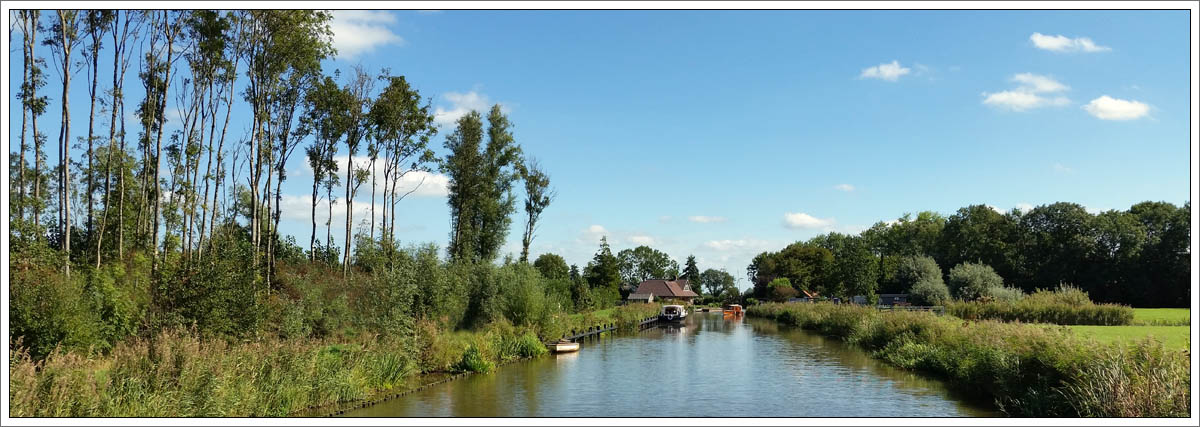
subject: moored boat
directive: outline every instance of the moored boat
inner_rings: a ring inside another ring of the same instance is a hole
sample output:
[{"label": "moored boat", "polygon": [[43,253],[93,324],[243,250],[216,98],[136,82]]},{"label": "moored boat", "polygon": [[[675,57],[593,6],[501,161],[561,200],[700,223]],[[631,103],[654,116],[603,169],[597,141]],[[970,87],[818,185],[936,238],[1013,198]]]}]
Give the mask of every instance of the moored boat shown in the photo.
[{"label": "moored boat", "polygon": [[564,339],[557,342],[551,343],[547,345],[549,349],[553,352],[559,353],[566,352],[573,352],[578,351],[580,347],[579,343],[570,341]]},{"label": "moored boat", "polygon": [[660,313],[659,318],[660,321],[676,322],[681,321],[687,316],[687,311],[685,307],[681,305],[664,305]]}]

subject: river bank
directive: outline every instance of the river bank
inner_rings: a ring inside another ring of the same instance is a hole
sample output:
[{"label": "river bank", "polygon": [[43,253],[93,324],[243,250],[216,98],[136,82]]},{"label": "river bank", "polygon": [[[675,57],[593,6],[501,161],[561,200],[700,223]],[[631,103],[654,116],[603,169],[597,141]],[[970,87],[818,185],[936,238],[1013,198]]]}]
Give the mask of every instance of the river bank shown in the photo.
[{"label": "river bank", "polygon": [[971,321],[919,312],[880,312],[870,307],[824,304],[776,304],[752,306],[747,315],[772,319],[784,324],[810,330],[845,341],[895,366],[935,375],[965,389],[973,389],[993,399],[1006,414],[1016,416],[1061,417],[1093,416],[1106,417],[1187,417],[1190,405],[1190,361],[1187,353],[1168,349],[1158,342],[1147,340],[1131,344],[1117,343],[1104,345],[1078,337],[1067,328],[992,321]]},{"label": "river bank", "polygon": [[[225,417],[309,415],[334,411],[421,386],[422,380],[472,371],[487,371],[497,364],[545,354],[544,339],[561,336],[566,331],[600,325],[594,314],[561,315],[542,329],[497,322],[476,330],[445,331],[431,323],[419,322],[411,335],[378,335],[363,333],[350,337],[318,339],[283,339],[268,336],[254,341],[206,339],[185,331],[165,331],[146,339],[131,339],[121,342],[109,354],[88,356],[73,352],[54,352],[39,362],[20,351],[10,352],[10,412],[12,417]],[[633,321],[657,312],[656,305],[633,305],[617,308],[603,316],[623,327],[633,326]]]}]

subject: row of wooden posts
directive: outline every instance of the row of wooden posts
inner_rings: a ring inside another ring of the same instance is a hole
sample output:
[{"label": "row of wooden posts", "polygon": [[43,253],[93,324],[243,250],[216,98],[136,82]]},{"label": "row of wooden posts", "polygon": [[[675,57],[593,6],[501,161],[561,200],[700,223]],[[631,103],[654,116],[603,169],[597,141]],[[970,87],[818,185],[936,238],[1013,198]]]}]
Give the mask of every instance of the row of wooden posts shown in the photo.
[{"label": "row of wooden posts", "polygon": [[[563,339],[573,341],[578,339],[618,329],[615,323],[606,324],[590,327],[586,330],[578,331],[573,329],[570,333],[571,335],[563,337]],[[646,325],[654,323],[658,320],[657,316],[653,316],[641,320],[638,325],[638,329],[643,329]]]}]

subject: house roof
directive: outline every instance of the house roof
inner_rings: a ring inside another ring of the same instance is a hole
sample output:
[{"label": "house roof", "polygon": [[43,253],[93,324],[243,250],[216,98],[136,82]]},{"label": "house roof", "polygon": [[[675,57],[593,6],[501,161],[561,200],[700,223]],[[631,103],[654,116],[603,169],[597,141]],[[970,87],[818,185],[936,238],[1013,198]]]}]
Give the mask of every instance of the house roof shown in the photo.
[{"label": "house roof", "polygon": [[627,299],[632,300],[643,300],[641,299],[650,300],[653,298],[653,293],[632,293],[628,295]]},{"label": "house roof", "polygon": [[662,298],[683,297],[696,297],[699,295],[690,290],[690,286],[686,280],[649,279],[640,283],[637,289],[634,293],[636,294],[651,293]]}]

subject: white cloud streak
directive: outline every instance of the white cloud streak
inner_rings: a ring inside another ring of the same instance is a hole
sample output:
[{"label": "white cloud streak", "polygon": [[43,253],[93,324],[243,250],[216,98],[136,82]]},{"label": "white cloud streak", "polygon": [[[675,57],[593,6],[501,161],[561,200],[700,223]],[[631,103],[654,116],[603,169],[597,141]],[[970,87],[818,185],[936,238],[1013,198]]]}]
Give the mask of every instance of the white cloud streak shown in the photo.
[{"label": "white cloud streak", "polygon": [[392,45],[402,46],[405,40],[392,32],[387,26],[396,22],[396,18],[391,12],[383,11],[355,10],[336,10],[332,12],[333,18],[330,22],[330,28],[334,34],[333,39],[333,47],[337,50],[339,59],[351,60],[362,54],[370,53],[383,46]]},{"label": "white cloud streak", "polygon": [[1066,91],[1069,87],[1049,77],[1030,73],[1023,73],[1012,76],[1011,81],[1018,83],[1018,87],[1011,90],[993,93],[983,93],[984,99],[983,104],[996,108],[1019,112],[1023,112],[1033,109],[1050,106],[1062,106],[1070,103],[1069,99],[1060,95],[1048,95],[1054,93]]},{"label": "white cloud streak", "polygon": [[1071,38],[1061,35],[1044,35],[1035,31],[1029,38],[1036,48],[1057,52],[1101,52],[1110,51],[1111,48],[1095,44],[1090,38],[1084,37]]},{"label": "white cloud streak", "polygon": [[726,222],[728,219],[724,217],[716,216],[690,216],[688,221],[699,223],[719,223]]},{"label": "white cloud streak", "polygon": [[833,187],[835,188],[835,189],[846,192],[852,192],[856,190],[856,189],[853,185],[849,184],[839,184]]},{"label": "white cloud streak", "polygon": [[[408,197],[446,197],[449,192],[449,177],[443,174],[416,170],[410,170],[401,177],[395,188],[397,195],[403,195],[411,192]],[[373,172],[376,176],[374,185],[376,194],[382,194],[384,190],[384,167],[382,159],[377,159]],[[338,172],[343,195],[349,156],[341,155],[333,157],[338,166]],[[370,168],[370,159],[366,156],[355,156],[353,160],[355,168]],[[315,174],[305,159],[300,170],[295,171],[298,175],[311,177]],[[358,189],[358,196],[365,195],[369,196],[372,189],[369,177],[366,185]]]},{"label": "white cloud streak", "polygon": [[1100,119],[1105,120],[1121,121],[1137,119],[1146,116],[1149,112],[1150,106],[1144,103],[1138,101],[1117,99],[1104,95],[1091,101],[1082,107],[1086,111],[1093,116]]},{"label": "white cloud streak", "polygon": [[503,112],[507,113],[508,109],[505,104],[491,101],[487,95],[472,91],[464,93],[449,92],[441,96],[449,105],[440,105],[435,108],[434,122],[442,128],[447,129],[452,129],[458,119],[472,111],[476,111],[486,115],[493,104],[500,104]]},{"label": "white cloud streak", "polygon": [[885,63],[863,69],[859,77],[862,78],[871,78],[894,82],[902,76],[910,73],[912,69],[902,66],[896,59],[889,63]]},{"label": "white cloud streak", "polygon": [[789,213],[784,214],[784,226],[793,229],[804,229],[823,228],[832,226],[835,222],[832,218],[823,219],[814,217],[806,213],[801,212]]}]

